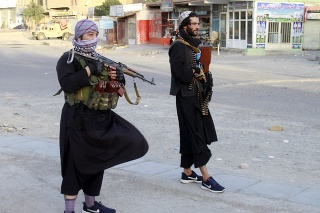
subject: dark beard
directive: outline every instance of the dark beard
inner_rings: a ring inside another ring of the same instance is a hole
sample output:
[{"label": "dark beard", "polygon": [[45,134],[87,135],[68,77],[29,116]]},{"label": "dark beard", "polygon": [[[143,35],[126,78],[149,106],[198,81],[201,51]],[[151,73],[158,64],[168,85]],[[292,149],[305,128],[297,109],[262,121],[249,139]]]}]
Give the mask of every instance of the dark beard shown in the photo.
[{"label": "dark beard", "polygon": [[192,37],[196,37],[197,36],[194,32],[193,30],[188,27],[187,28],[187,33]]},{"label": "dark beard", "polygon": [[179,35],[186,41],[190,44],[195,47],[198,47],[201,43],[200,39],[190,36],[190,34],[186,32],[182,29],[179,30]]}]

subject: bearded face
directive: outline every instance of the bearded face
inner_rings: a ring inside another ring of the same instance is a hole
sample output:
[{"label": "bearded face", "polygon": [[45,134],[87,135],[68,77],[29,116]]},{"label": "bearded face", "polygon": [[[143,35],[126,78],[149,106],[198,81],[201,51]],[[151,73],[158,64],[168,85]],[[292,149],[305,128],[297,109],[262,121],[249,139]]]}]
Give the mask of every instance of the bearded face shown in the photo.
[{"label": "bearded face", "polygon": [[190,36],[195,37],[198,35],[199,23],[199,18],[197,17],[190,17],[190,23],[191,24],[187,25],[186,31]]}]

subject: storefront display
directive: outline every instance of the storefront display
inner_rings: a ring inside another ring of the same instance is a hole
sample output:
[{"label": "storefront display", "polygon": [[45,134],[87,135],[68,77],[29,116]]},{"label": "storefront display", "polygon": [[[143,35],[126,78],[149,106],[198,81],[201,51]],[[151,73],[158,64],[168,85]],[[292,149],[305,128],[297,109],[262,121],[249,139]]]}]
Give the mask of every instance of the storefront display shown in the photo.
[{"label": "storefront display", "polygon": [[198,35],[200,39],[204,42],[205,42],[210,39],[210,8],[206,8],[204,9],[208,9],[208,11],[203,11],[199,10],[204,8],[199,8],[198,11],[196,7],[196,13],[199,17],[199,26]]},{"label": "storefront display", "polygon": [[273,3],[257,2],[256,19],[256,48],[270,48],[282,46],[284,48],[288,47],[293,49],[297,49],[301,48],[303,34],[302,33],[304,17],[304,4],[300,3]]}]

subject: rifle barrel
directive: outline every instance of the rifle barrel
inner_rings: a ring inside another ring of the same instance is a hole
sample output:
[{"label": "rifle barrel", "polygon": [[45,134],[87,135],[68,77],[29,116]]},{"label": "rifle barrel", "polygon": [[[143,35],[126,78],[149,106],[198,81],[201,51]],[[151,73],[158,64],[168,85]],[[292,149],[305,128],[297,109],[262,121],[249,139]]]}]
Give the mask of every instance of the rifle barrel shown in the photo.
[{"label": "rifle barrel", "polygon": [[115,67],[123,72],[123,73],[128,75],[134,78],[138,78],[153,85],[157,85],[154,82],[154,78],[150,81],[146,79],[145,79],[143,75],[137,72],[131,68],[127,67],[126,65],[119,62],[116,62],[106,57],[99,54],[98,55],[97,57],[91,57],[91,56],[78,53],[74,53],[82,57],[92,60],[96,60],[107,64],[110,66],[111,66]]},{"label": "rifle barrel", "polygon": [[122,71],[123,73],[128,75],[134,78],[138,78],[145,82],[147,82],[152,85],[157,85],[154,82],[154,78],[150,81],[146,79],[145,79],[143,75],[137,72],[131,68],[130,68],[124,64],[120,63],[121,62],[116,62],[99,54],[98,59],[100,61],[108,64],[112,66],[119,67]]}]

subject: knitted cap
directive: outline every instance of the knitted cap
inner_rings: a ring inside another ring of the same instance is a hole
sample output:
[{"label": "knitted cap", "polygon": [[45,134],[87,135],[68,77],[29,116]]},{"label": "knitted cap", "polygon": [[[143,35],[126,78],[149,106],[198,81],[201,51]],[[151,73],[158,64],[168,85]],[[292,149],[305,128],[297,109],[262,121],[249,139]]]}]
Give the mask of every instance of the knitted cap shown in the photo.
[{"label": "knitted cap", "polygon": [[92,21],[87,19],[83,19],[78,22],[75,27],[75,34],[74,38],[75,40],[82,36],[85,33],[90,31],[94,31],[99,32],[99,30],[96,24]]},{"label": "knitted cap", "polygon": [[191,15],[189,14],[193,12],[192,11],[186,11],[180,14],[178,19],[179,25],[187,18],[189,17],[187,16]]}]

